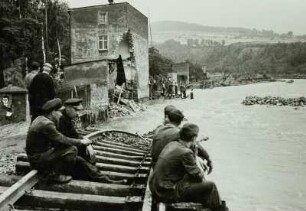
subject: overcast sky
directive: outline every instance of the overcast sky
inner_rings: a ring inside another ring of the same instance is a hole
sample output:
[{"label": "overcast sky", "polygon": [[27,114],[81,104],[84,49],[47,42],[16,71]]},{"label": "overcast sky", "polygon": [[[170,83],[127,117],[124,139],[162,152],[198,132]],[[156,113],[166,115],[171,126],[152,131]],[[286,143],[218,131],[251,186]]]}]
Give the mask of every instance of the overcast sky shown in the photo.
[{"label": "overcast sky", "polygon": [[[306,34],[306,0],[128,0],[124,1],[120,0],[113,0],[116,2],[128,2],[149,17],[150,16],[151,22],[167,20],[181,21],[211,26],[215,26],[255,28],[260,30],[265,29],[271,29],[278,33],[285,33],[292,30],[296,34]],[[78,7],[89,6],[103,4],[107,4],[109,0],[67,0],[71,8]]]}]

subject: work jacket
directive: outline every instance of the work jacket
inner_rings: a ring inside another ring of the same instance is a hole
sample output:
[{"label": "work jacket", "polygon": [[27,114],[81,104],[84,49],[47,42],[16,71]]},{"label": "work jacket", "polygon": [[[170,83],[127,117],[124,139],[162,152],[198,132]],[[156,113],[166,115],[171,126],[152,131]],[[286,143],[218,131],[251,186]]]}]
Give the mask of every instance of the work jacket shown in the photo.
[{"label": "work jacket", "polygon": [[174,202],[178,201],[182,192],[184,192],[191,182],[198,182],[203,181],[204,175],[197,165],[193,151],[182,143],[183,142],[175,141],[170,143],[165,147],[161,153],[155,166],[154,171],[149,183],[151,191],[154,197],[161,201],[168,202]]},{"label": "work jacket", "polygon": [[152,148],[152,165],[154,166],[155,162],[156,163],[159,156],[161,152],[167,144],[173,141],[177,141],[179,138],[179,128],[171,123],[168,123],[164,125],[157,128],[153,137]]},{"label": "work jacket", "polygon": [[34,162],[39,160],[42,154],[46,153],[54,148],[60,144],[63,144],[69,146],[81,146],[81,140],[79,139],[69,138],[60,133],[56,128],[55,124],[45,116],[38,116],[32,123],[29,129],[26,140],[26,152],[29,158],[29,160]]},{"label": "work jacket", "polygon": [[64,135],[71,138],[83,138],[77,132],[73,123],[73,121],[67,114],[66,110],[65,109],[62,113],[62,115],[59,119],[59,121],[58,130]]},{"label": "work jacket", "polygon": [[[155,134],[153,135],[152,150],[152,166],[154,167],[155,164],[161,152],[167,144],[173,141],[178,141],[180,137],[179,133],[180,129],[179,127],[171,123],[167,123],[167,124],[159,126],[155,129]],[[210,159],[209,155],[205,149],[199,144],[197,144],[198,153],[197,155],[203,159],[205,160],[210,161]]]}]

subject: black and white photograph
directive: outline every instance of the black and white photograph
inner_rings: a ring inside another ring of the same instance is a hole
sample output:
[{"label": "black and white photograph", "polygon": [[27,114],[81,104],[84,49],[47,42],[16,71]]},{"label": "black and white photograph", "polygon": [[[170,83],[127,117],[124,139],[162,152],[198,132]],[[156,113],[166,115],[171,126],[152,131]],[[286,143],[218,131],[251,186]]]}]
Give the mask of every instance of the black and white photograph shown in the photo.
[{"label": "black and white photograph", "polygon": [[72,0],[0,0],[0,211],[306,211],[306,0],[301,0]]}]

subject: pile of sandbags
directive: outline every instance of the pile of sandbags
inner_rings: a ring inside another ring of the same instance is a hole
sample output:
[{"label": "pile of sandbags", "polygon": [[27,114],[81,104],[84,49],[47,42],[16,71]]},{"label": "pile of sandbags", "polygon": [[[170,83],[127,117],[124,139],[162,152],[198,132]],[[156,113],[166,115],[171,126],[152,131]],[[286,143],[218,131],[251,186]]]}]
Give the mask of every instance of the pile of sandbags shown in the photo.
[{"label": "pile of sandbags", "polygon": [[293,98],[272,97],[272,96],[261,97],[255,96],[248,96],[243,100],[242,104],[247,105],[256,105],[254,104],[263,105],[267,105],[286,106],[296,106],[294,107],[301,106],[305,106],[306,104],[306,99],[305,97]]}]

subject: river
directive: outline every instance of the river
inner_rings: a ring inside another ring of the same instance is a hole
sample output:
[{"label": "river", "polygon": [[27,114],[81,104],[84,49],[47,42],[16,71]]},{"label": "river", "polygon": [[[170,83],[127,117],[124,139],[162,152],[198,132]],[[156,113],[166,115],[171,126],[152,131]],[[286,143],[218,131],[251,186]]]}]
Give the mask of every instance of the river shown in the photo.
[{"label": "river", "polygon": [[210,137],[209,141],[203,144],[208,151],[213,161],[214,169],[207,179],[216,182],[222,198],[227,201],[229,208],[234,211],[251,210],[257,211],[266,210],[306,210],[306,107],[295,108],[291,107],[263,106],[258,105],[252,106],[245,106],[240,103],[247,95],[293,97],[306,96],[306,80],[296,80],[292,85],[283,82],[263,83],[231,87],[224,87],[202,90],[194,90],[195,100],[184,99],[148,101],[146,111],[138,113],[131,117],[119,118],[101,126],[101,128],[114,128],[123,129],[135,132],[144,133],[154,128],[161,122],[164,106],[170,104],[174,105],[183,111],[189,122],[197,123],[200,127],[200,136],[204,135]]}]

